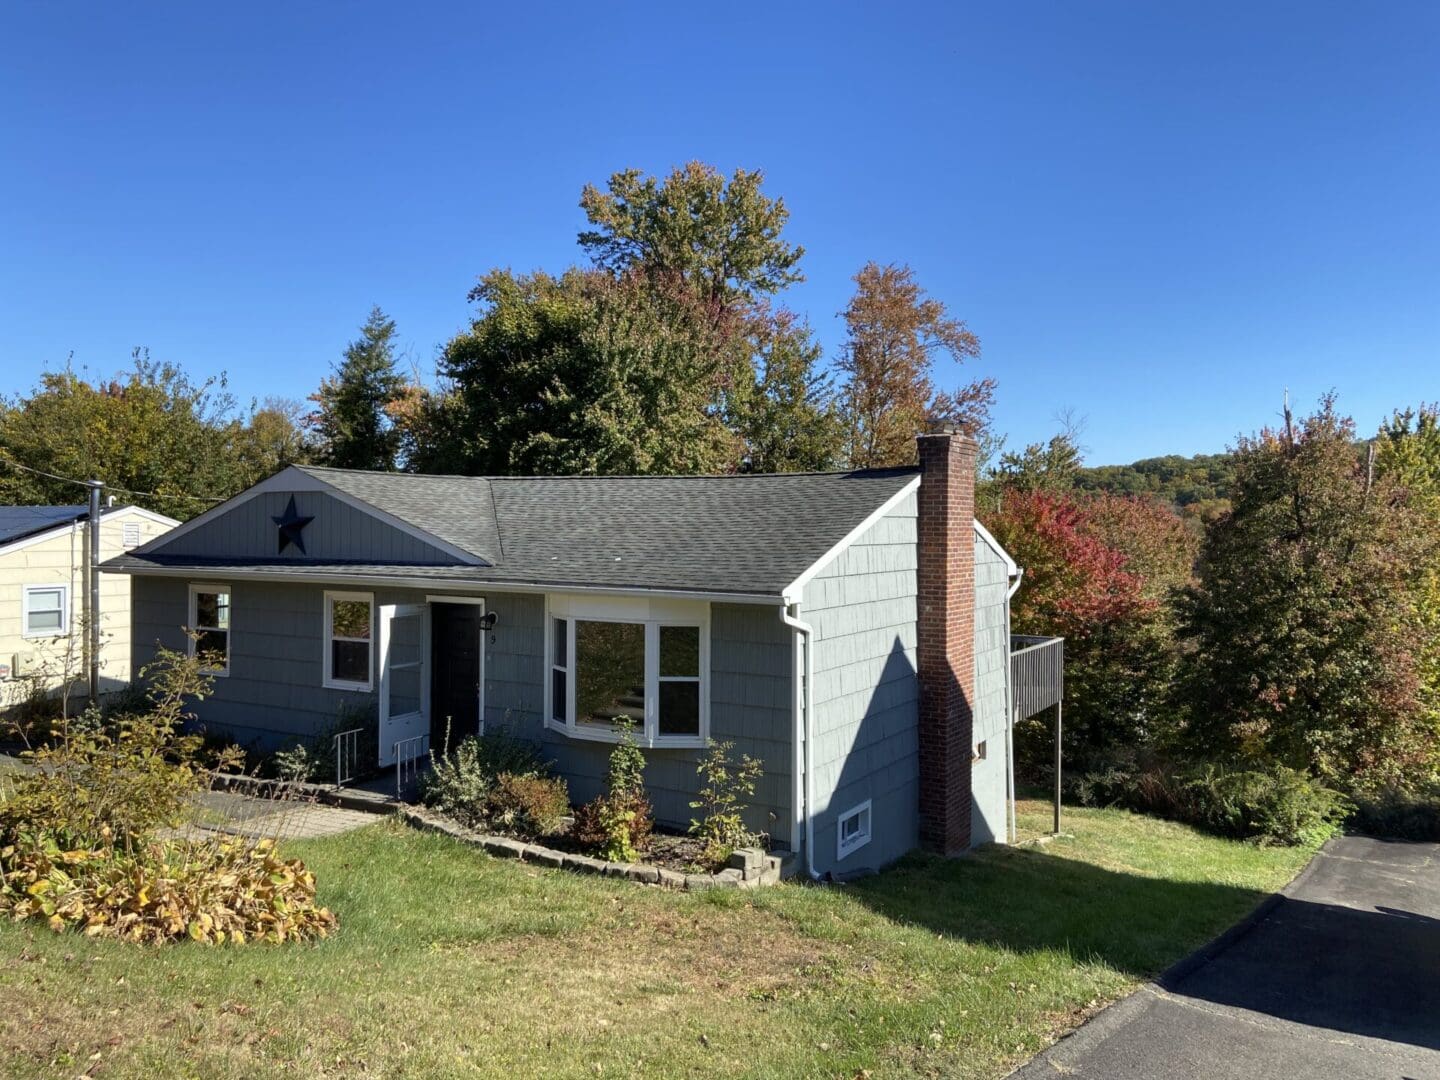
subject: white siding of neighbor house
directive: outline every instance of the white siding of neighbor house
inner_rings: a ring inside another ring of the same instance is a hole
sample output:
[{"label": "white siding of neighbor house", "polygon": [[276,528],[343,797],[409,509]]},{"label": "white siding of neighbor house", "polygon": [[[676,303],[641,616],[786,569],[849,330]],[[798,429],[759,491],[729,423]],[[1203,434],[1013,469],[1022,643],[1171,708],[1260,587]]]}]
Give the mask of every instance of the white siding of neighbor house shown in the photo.
[{"label": "white siding of neighbor house", "polygon": [[[912,494],[872,525],[804,587],[801,617],[814,627],[814,745],[811,752],[815,870],[841,872],[884,866],[918,843],[918,681],[916,673],[917,501]],[[838,860],[837,856],[837,818],[865,801],[870,800],[872,840]]]},{"label": "white siding of neighbor house", "polygon": [[[0,554],[0,663],[12,664],[12,678],[0,683],[0,707],[16,704],[32,684],[32,679],[13,677],[17,660],[35,672],[45,690],[59,690],[69,674],[72,686],[87,684],[84,632],[88,595],[86,576],[89,542],[84,523],[61,528],[56,534]],[[102,691],[115,690],[129,682],[131,675],[131,579],[126,575],[101,574],[100,671]],[[66,635],[29,639],[23,636],[23,596],[26,585],[63,585],[68,587],[69,626]],[[124,553],[123,532],[125,524],[138,526],[140,544],[159,537],[171,527],[124,508],[104,515],[101,526],[101,561]]]}]

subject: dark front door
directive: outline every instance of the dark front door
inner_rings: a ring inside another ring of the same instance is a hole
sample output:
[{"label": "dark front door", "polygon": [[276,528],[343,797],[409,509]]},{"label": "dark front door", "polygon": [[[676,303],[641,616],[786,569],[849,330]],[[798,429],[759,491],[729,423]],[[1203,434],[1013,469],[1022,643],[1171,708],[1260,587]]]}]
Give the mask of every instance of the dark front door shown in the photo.
[{"label": "dark front door", "polygon": [[432,694],[431,732],[432,746],[438,750],[444,746],[448,723],[450,747],[455,746],[463,737],[479,732],[480,634],[478,605],[435,603],[432,607]]}]

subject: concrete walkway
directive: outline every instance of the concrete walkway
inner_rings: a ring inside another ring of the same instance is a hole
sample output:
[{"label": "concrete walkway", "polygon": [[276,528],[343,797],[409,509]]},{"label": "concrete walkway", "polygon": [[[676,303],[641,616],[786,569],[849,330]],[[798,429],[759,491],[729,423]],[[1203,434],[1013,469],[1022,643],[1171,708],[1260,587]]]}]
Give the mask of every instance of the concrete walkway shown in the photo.
[{"label": "concrete walkway", "polygon": [[186,833],[219,833],[256,838],[303,839],[334,835],[374,823],[379,819],[375,814],[307,801],[280,801],[221,791],[206,791],[197,796],[199,807],[195,821],[186,827]]},{"label": "concrete walkway", "polygon": [[1346,1080],[1440,1078],[1440,845],[1342,837],[1332,840],[1266,915],[1205,962],[1184,965],[1109,1009],[1014,1074],[1022,1080],[1110,1078],[1304,1078]]}]

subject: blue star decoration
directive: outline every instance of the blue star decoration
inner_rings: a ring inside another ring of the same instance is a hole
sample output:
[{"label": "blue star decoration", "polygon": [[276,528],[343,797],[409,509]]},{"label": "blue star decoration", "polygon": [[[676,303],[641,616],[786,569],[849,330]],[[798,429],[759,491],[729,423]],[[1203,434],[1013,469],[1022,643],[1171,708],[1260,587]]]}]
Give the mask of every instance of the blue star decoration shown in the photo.
[{"label": "blue star decoration", "polygon": [[271,517],[278,527],[278,552],[283,553],[292,543],[301,554],[306,554],[302,533],[303,528],[314,520],[313,516],[303,516],[298,513],[294,496],[292,494],[283,515]]}]

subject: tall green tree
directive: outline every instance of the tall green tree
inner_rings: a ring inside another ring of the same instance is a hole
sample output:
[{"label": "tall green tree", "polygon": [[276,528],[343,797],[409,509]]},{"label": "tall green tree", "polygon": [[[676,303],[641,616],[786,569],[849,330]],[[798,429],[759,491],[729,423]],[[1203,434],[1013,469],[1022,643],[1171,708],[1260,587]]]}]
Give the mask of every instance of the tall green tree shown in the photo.
[{"label": "tall green tree", "polygon": [[843,314],[848,333],[837,366],[843,377],[842,401],[848,425],[847,454],[850,464],[859,468],[911,464],[916,457],[915,435],[938,424],[958,425],[979,439],[988,428],[995,385],[993,378],[975,381],[952,392],[937,389],[932,379],[936,357],[948,357],[957,362],[979,355],[980,343],[963,322],[950,316],[943,302],[926,294],[908,266],[871,263],[855,274],[856,291]]},{"label": "tall green tree", "polygon": [[740,368],[728,391],[729,423],[741,442],[742,459],[735,466],[743,471],[765,473],[829,470],[838,467],[842,460],[845,427],[831,378],[821,369],[822,348],[814,339],[809,326],[788,310],[773,311],[762,303],[747,320]]},{"label": "tall green tree", "polygon": [[396,324],[376,305],[361,329],[361,336],[346,347],[341,361],[312,397],[318,408],[310,421],[318,441],[318,457],[324,464],[341,468],[393,471],[397,468],[402,436],[388,413],[393,403],[402,396],[407,381],[396,369]]},{"label": "tall green tree", "polygon": [[726,327],[715,327],[705,304],[688,288],[673,282],[669,288],[638,275],[573,269],[558,278],[542,273],[520,276],[498,269],[484,276],[470,295],[481,308],[471,327],[447,344],[440,362],[441,375],[454,386],[451,429],[456,441],[442,454],[474,474],[522,474],[689,473],[723,471],[736,459],[738,439],[725,425],[718,406],[721,384],[733,369],[726,347],[738,337]]},{"label": "tall green tree", "polygon": [[1336,411],[1333,398],[1326,397],[1315,414],[1296,420],[1287,406],[1283,426],[1238,440],[1232,511],[1209,526],[1185,628],[1192,643],[1190,737],[1210,755],[1237,754],[1303,768],[1335,785],[1352,788],[1429,779],[1436,773],[1437,731],[1424,706],[1418,660],[1440,646],[1414,604],[1415,568],[1433,561],[1436,538],[1401,487],[1373,468],[1373,460],[1357,447],[1353,422]]},{"label": "tall green tree", "polygon": [[[241,490],[248,481],[240,449],[246,431],[221,378],[195,383],[176,365],[152,361],[143,349],[132,353],[131,366],[108,381],[89,381],[69,369],[44,374],[35,392],[8,402],[0,414],[0,459],[76,480],[97,477],[113,487],[147,494],[119,494],[120,499],[184,519]],[[0,464],[0,501],[27,504],[72,504],[85,501],[83,488]]]},{"label": "tall green tree", "polygon": [[1073,435],[1068,432],[1061,432],[1044,443],[1031,443],[1019,452],[1006,452],[1001,455],[994,477],[1003,490],[1010,492],[1067,492],[1072,491],[1081,472],[1082,460],[1080,450]]},{"label": "tall green tree", "polygon": [[679,277],[705,301],[720,308],[773,295],[804,277],[797,268],[804,251],[786,242],[781,235],[789,216],[783,200],[763,194],[763,172],[737,169],[728,180],[711,165],[693,162],[675,169],[662,180],[631,169],[613,173],[604,192],[591,184],[583,189],[580,204],[592,227],[580,233],[577,241],[597,266],[617,276],[636,270],[663,278]]}]

